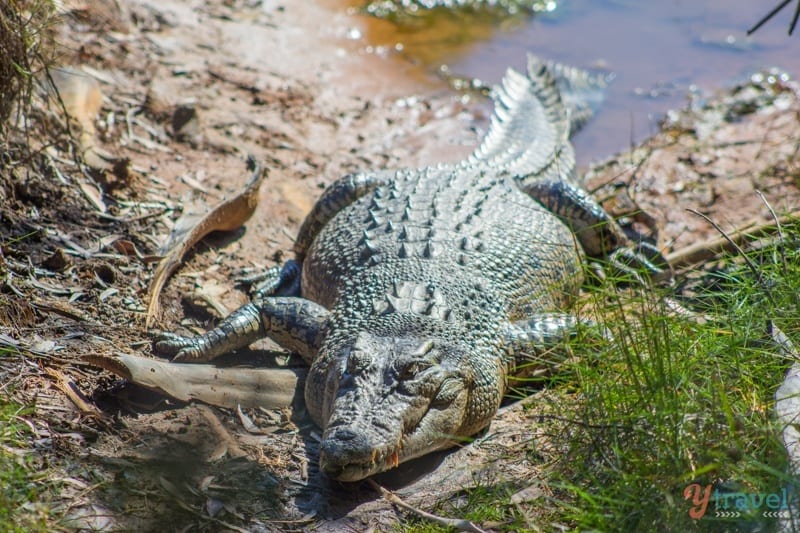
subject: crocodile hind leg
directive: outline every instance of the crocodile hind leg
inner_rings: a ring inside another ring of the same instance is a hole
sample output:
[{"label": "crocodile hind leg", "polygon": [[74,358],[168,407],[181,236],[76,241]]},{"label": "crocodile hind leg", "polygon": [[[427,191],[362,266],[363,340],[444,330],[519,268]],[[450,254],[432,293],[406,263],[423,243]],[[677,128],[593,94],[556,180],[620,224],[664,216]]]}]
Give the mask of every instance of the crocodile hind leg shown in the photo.
[{"label": "crocodile hind leg", "polygon": [[280,266],[275,266],[236,278],[238,284],[249,286],[251,299],[255,300],[270,296],[300,296],[301,264],[294,260],[289,260]]},{"label": "crocodile hind leg", "polygon": [[587,333],[589,339],[593,341],[611,340],[611,335],[606,329],[599,326],[592,320],[561,313],[541,313],[524,320],[516,321],[507,325],[503,334],[503,340],[510,356],[508,373],[510,378],[520,378],[549,373],[572,355],[565,343],[583,332]]},{"label": "crocodile hind leg", "polygon": [[161,333],[155,336],[153,350],[158,355],[172,357],[173,361],[190,362],[201,362],[210,360],[230,351],[246,346],[259,339],[269,337],[285,349],[299,354],[310,364],[317,352],[321,337],[321,333],[328,316],[328,311],[323,307],[309,300],[295,297],[265,297],[244,305],[226,317],[216,328],[196,337],[185,337],[170,333]]},{"label": "crocodile hind leg", "polygon": [[276,266],[241,277],[238,281],[251,287],[251,298],[257,298],[276,295],[300,296],[300,282],[301,264],[309,247],[320,230],[341,210],[359,198],[378,187],[391,182],[392,173],[388,171],[375,173],[357,173],[345,175],[331,184],[317,201],[311,211],[306,217],[298,233],[294,247],[297,260],[289,260],[282,266]]},{"label": "crocodile hind leg", "polygon": [[640,272],[655,280],[670,276],[668,263],[658,249],[646,242],[631,242],[616,221],[582,188],[569,180],[560,178],[532,179],[527,180],[523,177],[519,179],[521,188],[530,196],[540,202],[543,206],[563,220],[571,229],[587,255],[598,257],[606,257],[614,268],[620,272],[632,275],[636,279],[641,281]]},{"label": "crocodile hind leg", "polygon": [[301,262],[314,239],[322,228],[340,211],[361,197],[380,186],[388,184],[393,180],[394,173],[390,171],[371,173],[358,173],[350,174],[338,179],[329,186],[318,200],[302,224],[295,242],[294,249],[297,260]]}]

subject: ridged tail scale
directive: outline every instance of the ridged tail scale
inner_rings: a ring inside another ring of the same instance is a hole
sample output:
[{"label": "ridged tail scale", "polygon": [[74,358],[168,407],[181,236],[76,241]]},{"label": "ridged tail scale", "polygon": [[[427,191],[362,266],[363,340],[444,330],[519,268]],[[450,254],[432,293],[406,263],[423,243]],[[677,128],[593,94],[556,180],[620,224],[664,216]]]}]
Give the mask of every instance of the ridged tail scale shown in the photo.
[{"label": "ridged tail scale", "polygon": [[528,55],[527,76],[512,69],[508,70],[500,86],[494,90],[492,96],[495,106],[489,130],[482,143],[464,163],[471,165],[485,165],[494,169],[503,170],[521,178],[534,176],[538,179],[559,176],[571,176],[575,165],[574,154],[568,139],[590,118],[601,99],[606,82],[605,78],[585,71],[551,62],[544,62],[532,55]]}]

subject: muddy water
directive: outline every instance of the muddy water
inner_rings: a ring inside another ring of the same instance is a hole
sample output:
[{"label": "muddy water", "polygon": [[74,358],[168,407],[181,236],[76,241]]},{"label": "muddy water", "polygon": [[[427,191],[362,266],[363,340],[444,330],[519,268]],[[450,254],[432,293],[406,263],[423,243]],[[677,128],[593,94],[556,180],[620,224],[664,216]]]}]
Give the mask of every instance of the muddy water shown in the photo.
[{"label": "muddy water", "polygon": [[[364,19],[363,32],[354,31],[350,38],[362,41],[366,49],[419,63],[430,73],[447,64],[451,73],[495,82],[500,79],[506,66],[523,67],[526,51],[570,64],[607,69],[616,75],[603,108],[590,127],[584,130],[575,141],[580,163],[603,158],[626,148],[633,142],[643,139],[656,130],[658,121],[666,111],[683,106],[689,93],[701,94],[728,85],[765,66],[779,66],[800,77],[800,30],[792,37],[787,36],[793,3],[748,39],[745,32],[776,4],[778,0],[675,0],[646,2],[638,0],[566,0],[554,3],[555,9],[550,13],[498,22],[440,15],[406,27],[397,27],[385,21]],[[351,0],[338,3],[351,8],[360,2]]]}]

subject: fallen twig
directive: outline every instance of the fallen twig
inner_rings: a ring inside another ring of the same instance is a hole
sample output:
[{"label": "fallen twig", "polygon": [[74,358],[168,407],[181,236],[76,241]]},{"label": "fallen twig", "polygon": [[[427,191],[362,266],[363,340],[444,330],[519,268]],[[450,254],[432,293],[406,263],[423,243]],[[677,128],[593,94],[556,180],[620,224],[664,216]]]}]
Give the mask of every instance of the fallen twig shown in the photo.
[{"label": "fallen twig", "polygon": [[371,479],[366,479],[371,487],[381,493],[384,498],[389,502],[415,514],[420,517],[442,526],[456,529],[460,531],[466,531],[476,533],[487,533],[469,520],[447,518],[432,514],[412,506],[390,491],[381,486]]},{"label": "fallen twig", "polygon": [[50,376],[55,379],[57,386],[82,413],[88,414],[101,415],[100,411],[93,405],[87,401],[82,393],[77,388],[71,379],[58,370],[53,368],[47,368],[46,373]]},{"label": "fallen twig", "polygon": [[[767,223],[759,225],[747,224],[722,237],[705,241],[688,246],[669,254],[666,258],[672,268],[677,269],[706,261],[723,253],[735,251],[741,244],[768,236],[780,234],[781,226],[798,220],[798,214],[781,217],[774,223]],[[709,219],[700,213],[692,211],[707,220]]]}]

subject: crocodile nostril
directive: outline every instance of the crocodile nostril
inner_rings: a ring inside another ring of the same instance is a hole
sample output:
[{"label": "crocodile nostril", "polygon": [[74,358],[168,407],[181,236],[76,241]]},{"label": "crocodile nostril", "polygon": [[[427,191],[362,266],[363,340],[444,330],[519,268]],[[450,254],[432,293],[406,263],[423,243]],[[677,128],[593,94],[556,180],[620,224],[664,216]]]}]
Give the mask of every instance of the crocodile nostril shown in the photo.
[{"label": "crocodile nostril", "polygon": [[347,441],[355,439],[357,435],[354,431],[347,429],[337,429],[334,434],[329,437],[330,438],[342,441]]}]

